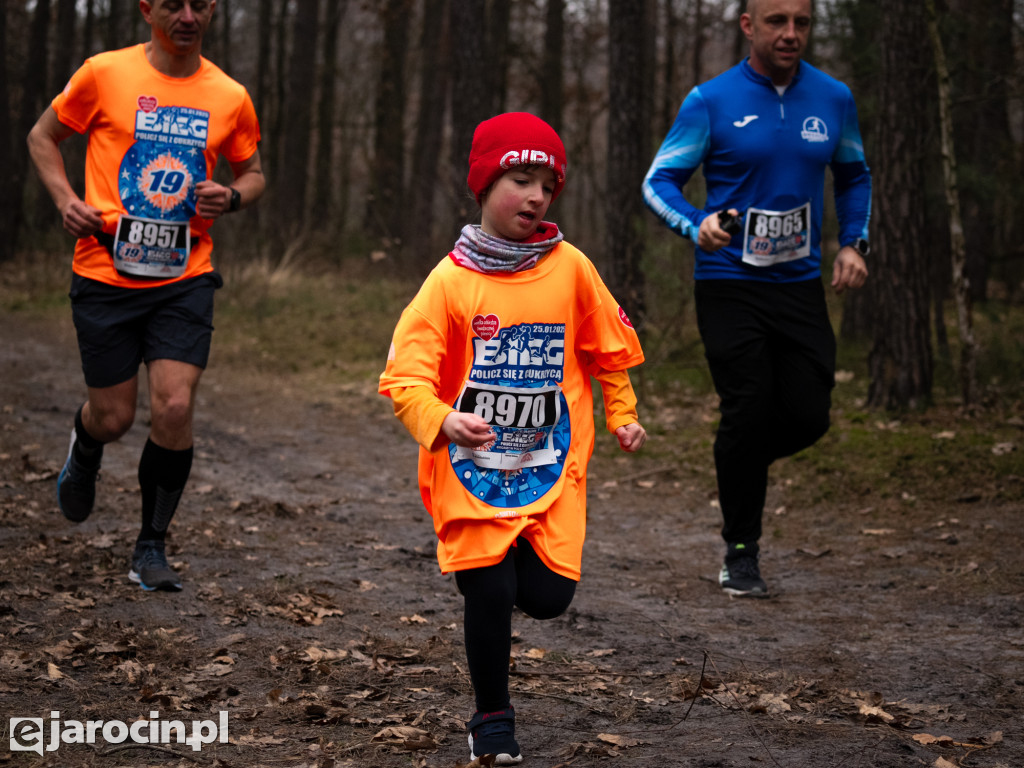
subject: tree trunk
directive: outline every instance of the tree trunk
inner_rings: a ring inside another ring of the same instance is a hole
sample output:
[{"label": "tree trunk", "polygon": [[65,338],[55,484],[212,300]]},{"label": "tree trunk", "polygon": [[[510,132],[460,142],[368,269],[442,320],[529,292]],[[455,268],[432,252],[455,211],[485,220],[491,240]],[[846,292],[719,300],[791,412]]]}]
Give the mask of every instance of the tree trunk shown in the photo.
[{"label": "tree trunk", "polygon": [[[946,16],[956,20],[951,24],[946,21],[939,33],[952,32],[954,43],[947,47],[950,57],[949,68],[956,73],[951,88],[960,97],[953,107],[953,123],[961,173],[959,179],[964,218],[964,234],[967,261],[965,271],[972,297],[976,301],[985,300],[991,266],[1019,247],[1024,230],[1021,217],[1013,207],[1015,186],[1019,189],[1020,178],[1009,159],[1015,155],[1009,115],[1010,87],[1019,78],[1020,56],[1014,49],[1014,0],[955,0]],[[1013,225],[1017,226],[1017,236],[1011,236]]]},{"label": "tree trunk", "polygon": [[651,157],[650,119],[653,113],[652,83],[654,66],[653,0],[609,0],[609,28],[617,31],[609,40],[608,184],[606,212],[611,273],[610,288],[638,330],[643,328],[646,313],[643,275],[641,267],[646,233],[644,207],[639,191]]},{"label": "tree trunk", "polygon": [[[47,75],[47,62],[49,57],[48,36],[50,17],[50,0],[37,0],[29,32],[29,48],[24,71],[21,79],[22,91],[19,131],[21,138],[25,137],[39,116],[47,99],[48,90]],[[22,157],[19,164],[25,167],[25,152],[19,152]]]},{"label": "tree trunk", "polygon": [[693,29],[693,39],[691,57],[693,76],[692,84],[696,85],[704,81],[702,66],[704,55],[704,44],[706,31],[702,0],[694,0],[693,7],[694,22]]},{"label": "tree trunk", "polygon": [[[423,21],[419,47],[421,57],[418,108],[409,192],[410,214],[406,220],[403,250],[405,265],[417,273],[424,274],[438,259],[440,254],[435,246],[435,211],[438,201],[438,167],[443,141],[449,79],[450,43],[447,31],[448,0],[425,0]],[[456,231],[440,233],[449,247],[455,241]]]},{"label": "tree trunk", "polygon": [[554,128],[556,132],[561,133],[563,109],[565,99],[564,84],[564,0],[548,0],[546,14],[543,61],[540,81],[541,91],[541,109],[540,116]]},{"label": "tree trunk", "polygon": [[111,50],[122,47],[128,43],[123,37],[124,19],[124,8],[127,0],[107,0],[108,13],[104,30],[104,50]]},{"label": "tree trunk", "polygon": [[[348,4],[348,0],[328,0],[326,6],[323,33],[322,65],[320,75],[320,91],[317,120],[318,147],[317,154],[320,163],[329,168],[335,168],[335,114],[337,82],[337,42],[340,26]],[[316,225],[332,237],[345,230],[345,211],[333,204],[338,177],[333,173],[315,173],[314,178],[314,195],[311,208]]]},{"label": "tree trunk", "polygon": [[57,23],[57,44],[54,58],[51,85],[47,92],[54,94],[63,87],[73,71],[73,63],[72,58],[75,52],[76,0],[58,0]]},{"label": "tree trunk", "polygon": [[96,25],[96,15],[95,4],[96,0],[87,0],[86,7],[86,13],[83,30],[83,49],[81,53],[81,60],[88,58],[96,52],[94,40]]},{"label": "tree trunk", "polygon": [[677,57],[676,48],[679,20],[674,7],[674,0],[664,0],[664,46],[662,88],[658,102],[658,123],[655,127],[653,134],[663,136],[667,133],[673,122],[681,100],[681,96],[677,91]]},{"label": "tree trunk", "polygon": [[485,20],[483,0],[452,0],[449,6],[450,14],[451,90],[450,197],[454,202],[451,227],[457,232],[464,224],[475,218],[478,211],[475,201],[467,192],[468,157],[475,128],[480,122],[492,116],[489,112],[490,97],[486,92],[486,80],[479,76],[479,64],[484,60]]},{"label": "tree trunk", "polygon": [[[28,177],[28,155],[23,142],[43,109],[47,92],[48,33],[50,18],[50,0],[37,0],[30,26],[28,52],[20,80],[22,96],[16,124],[19,147],[13,151],[7,169],[7,177],[3,182],[5,196],[10,195],[0,214],[3,223],[0,227],[4,242],[0,255],[8,258],[14,254],[24,221],[24,194]],[[5,146],[12,147],[9,139]]]},{"label": "tree trunk", "polygon": [[[57,0],[55,34],[53,38],[53,50],[52,65],[46,73],[46,82],[41,93],[42,97],[36,107],[34,117],[45,108],[46,101],[61,90],[66,84],[72,72],[72,54],[75,48],[76,0]],[[49,195],[39,186],[40,192],[35,198],[33,207],[25,212],[30,230],[45,230],[53,221],[54,207]],[[74,186],[81,184],[81,175],[84,170],[84,143],[75,136],[72,140],[64,143],[62,147],[69,178]]]},{"label": "tree trunk", "polygon": [[930,104],[921,85],[929,80],[927,34],[923,9],[917,0],[891,0],[883,5],[881,37],[882,63],[879,92],[880,109],[877,142],[876,190],[878,231],[874,252],[875,330],[873,347],[869,356],[870,381],[868,406],[892,410],[927,406],[931,397],[933,365],[929,328],[928,257],[922,246],[924,218],[922,137],[928,133]]},{"label": "tree trunk", "polygon": [[232,61],[232,37],[230,0],[218,0],[216,14],[219,18],[220,51],[219,58],[216,63],[228,74],[234,76]]},{"label": "tree trunk", "polygon": [[[273,28],[276,40],[274,73],[271,81],[275,87],[272,111],[269,121],[270,128],[265,139],[266,145],[270,148],[268,160],[272,160],[268,169],[270,178],[279,179],[277,170],[286,164],[286,157],[283,152],[284,136],[286,119],[287,87],[286,73],[288,68],[287,57],[289,34],[289,0],[279,0],[277,18],[277,23]],[[269,202],[276,204],[277,197],[282,196],[283,190],[279,183],[271,184],[273,200],[264,203],[263,207]]]},{"label": "tree trunk", "polygon": [[271,90],[270,79],[270,74],[273,68],[272,55],[273,0],[259,0],[257,30],[257,53],[255,91],[253,95],[254,105],[258,116],[270,126],[269,95]]},{"label": "tree trunk", "polygon": [[368,197],[367,226],[369,233],[383,240],[385,247],[399,244],[402,232],[403,202],[403,188],[405,180],[404,117],[406,96],[405,79],[405,56],[408,45],[409,21],[411,10],[411,0],[387,0],[382,11],[382,22],[384,31],[375,107],[374,155],[370,193]]},{"label": "tree trunk", "polygon": [[966,258],[958,183],[957,160],[954,142],[951,112],[951,84],[943,44],[939,32],[934,0],[926,0],[928,15],[928,27],[938,79],[938,99],[940,118],[941,150],[946,201],[948,206],[954,294],[956,299],[958,326],[961,345],[960,379],[963,402],[966,407],[974,405],[977,399],[976,369],[977,347],[973,329],[972,300],[966,269]]},{"label": "tree trunk", "polygon": [[492,0],[488,4],[485,18],[487,43],[483,71],[483,78],[486,82],[486,90],[489,101],[488,117],[506,111],[509,38],[509,26],[512,3],[507,0]]},{"label": "tree trunk", "polygon": [[[16,189],[14,179],[7,179],[0,187],[0,265],[13,257],[17,232],[18,210],[21,197],[21,186]],[[0,119],[0,168],[13,169],[17,154],[26,155],[26,150],[16,151],[14,147],[10,119]],[[7,57],[6,52],[0,56],[0,108],[4,115],[12,115],[8,85]],[[7,7],[5,3],[0,9],[0,41],[4,41],[6,50]]]},{"label": "tree trunk", "polygon": [[298,0],[292,33],[292,48],[288,67],[286,99],[284,103],[283,134],[278,138],[283,148],[283,159],[276,171],[280,195],[277,206],[290,238],[297,238],[304,232],[308,217],[306,208],[312,131],[313,86],[316,81],[316,49],[318,26],[318,0]]}]

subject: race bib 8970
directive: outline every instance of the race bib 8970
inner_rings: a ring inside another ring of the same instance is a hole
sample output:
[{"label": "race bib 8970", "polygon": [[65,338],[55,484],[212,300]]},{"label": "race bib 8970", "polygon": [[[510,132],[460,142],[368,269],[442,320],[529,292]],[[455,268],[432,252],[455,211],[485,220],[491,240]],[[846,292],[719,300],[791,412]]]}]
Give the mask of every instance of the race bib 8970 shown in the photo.
[{"label": "race bib 8970", "polygon": [[474,413],[489,423],[495,435],[494,441],[480,450],[458,446],[455,459],[468,459],[481,468],[511,470],[554,463],[556,458],[551,442],[551,434],[560,417],[560,389],[556,386],[528,387],[515,387],[468,382],[455,407],[461,412]]}]

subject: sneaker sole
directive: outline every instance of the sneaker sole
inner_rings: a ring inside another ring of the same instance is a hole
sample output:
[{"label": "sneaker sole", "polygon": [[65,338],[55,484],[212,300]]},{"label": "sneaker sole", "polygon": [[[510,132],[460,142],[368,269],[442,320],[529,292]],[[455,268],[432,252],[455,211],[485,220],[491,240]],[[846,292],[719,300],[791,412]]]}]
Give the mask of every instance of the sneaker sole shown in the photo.
[{"label": "sneaker sole", "polygon": [[[497,766],[512,765],[517,765],[523,761],[523,757],[521,753],[513,757],[508,753],[501,753],[493,755],[495,759],[493,764]],[[469,744],[471,752],[471,761],[478,761],[482,757],[492,753],[485,753],[479,756],[475,754],[473,747],[473,740],[472,735],[469,735]]]},{"label": "sneaker sole", "polygon": [[154,586],[147,585],[142,580],[140,575],[133,568],[129,572],[128,577],[131,581],[137,584],[145,591],[172,591],[176,592],[182,590],[182,586],[180,582],[164,582]]},{"label": "sneaker sole", "polygon": [[[502,753],[494,756],[494,761],[493,765],[498,766],[518,765],[524,760],[521,754],[515,757],[513,757],[507,753]],[[471,751],[471,761],[479,761],[481,757],[486,756],[487,752],[482,756],[477,756]]]},{"label": "sneaker sole", "polygon": [[771,597],[769,593],[770,592],[758,590],[742,590],[723,586],[722,589],[725,593],[732,597],[763,599]]}]

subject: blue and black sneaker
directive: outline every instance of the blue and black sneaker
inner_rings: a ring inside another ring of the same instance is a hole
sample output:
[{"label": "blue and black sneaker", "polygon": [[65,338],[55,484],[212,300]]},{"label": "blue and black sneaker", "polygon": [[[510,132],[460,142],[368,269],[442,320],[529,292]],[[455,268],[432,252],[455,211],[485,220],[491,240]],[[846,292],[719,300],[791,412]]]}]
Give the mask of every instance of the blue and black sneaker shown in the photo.
[{"label": "blue and black sneaker", "polygon": [[768,598],[768,586],[761,576],[758,561],[759,550],[757,542],[747,544],[739,543],[730,543],[719,577],[719,583],[725,593],[735,597]]},{"label": "blue and black sneaker", "polygon": [[144,590],[151,591],[159,590],[164,591],[180,591],[182,587],[181,582],[177,574],[169,565],[165,555],[165,542],[160,540],[137,541],[133,552],[131,569],[128,575],[130,580],[140,585]]},{"label": "blue and black sneaker", "polygon": [[58,505],[63,515],[72,522],[79,523],[87,519],[93,510],[96,491],[96,482],[102,458],[102,448],[95,458],[95,464],[91,466],[83,463],[75,449],[76,443],[76,431],[72,429],[69,451],[66,461],[58,477],[57,486]]},{"label": "blue and black sneaker", "polygon": [[469,732],[469,745],[471,749],[471,760],[477,760],[484,755],[494,755],[496,766],[515,765],[522,762],[523,758],[518,744],[515,739],[515,718],[514,709],[510,706],[505,709],[486,713],[477,711],[467,725]]}]

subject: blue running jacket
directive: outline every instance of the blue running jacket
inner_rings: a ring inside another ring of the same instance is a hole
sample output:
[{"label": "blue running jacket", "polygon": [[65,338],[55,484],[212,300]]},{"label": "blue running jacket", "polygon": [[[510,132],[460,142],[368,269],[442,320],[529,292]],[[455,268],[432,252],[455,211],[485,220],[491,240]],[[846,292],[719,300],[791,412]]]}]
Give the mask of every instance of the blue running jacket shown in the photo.
[{"label": "blue running jacket", "polygon": [[[642,184],[645,202],[670,229],[697,242],[699,226],[708,213],[733,208],[745,212],[744,229],[728,246],[712,253],[696,248],[695,279],[742,279],[769,282],[794,282],[820,277],[820,246],[826,165],[832,170],[836,208],[840,226],[839,241],[842,246],[867,236],[871,205],[871,175],[865,159],[854,100],[848,87],[804,61],[781,96],[769,78],[759,75],[746,60],[692,90],[684,101]],[[681,190],[702,163],[708,198],[703,211],[686,200]]]}]

